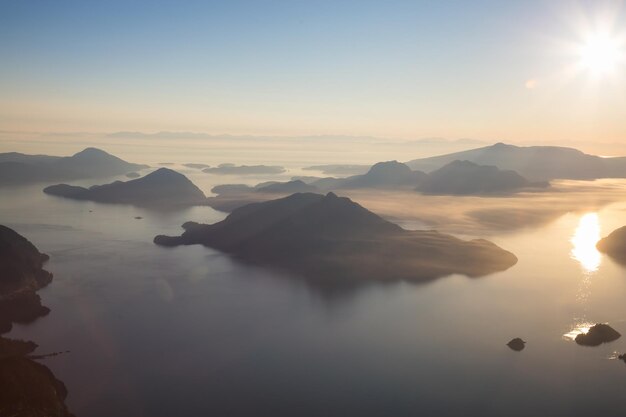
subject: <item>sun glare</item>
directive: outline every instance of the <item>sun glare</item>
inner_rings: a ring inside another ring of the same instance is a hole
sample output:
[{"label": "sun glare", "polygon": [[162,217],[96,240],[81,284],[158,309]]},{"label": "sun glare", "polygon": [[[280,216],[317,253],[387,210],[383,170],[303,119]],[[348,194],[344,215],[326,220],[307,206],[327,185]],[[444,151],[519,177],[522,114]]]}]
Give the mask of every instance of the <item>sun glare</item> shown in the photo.
[{"label": "sun glare", "polygon": [[579,262],[585,272],[590,273],[597,271],[600,265],[602,257],[596,248],[596,244],[600,238],[600,227],[599,218],[596,213],[588,213],[581,217],[577,228],[571,239],[572,246],[571,254],[572,258]]},{"label": "sun glare", "polygon": [[619,42],[607,33],[595,33],[588,36],[580,48],[580,57],[582,66],[596,75],[600,75],[610,73],[615,71],[617,66],[623,58],[621,48]]}]

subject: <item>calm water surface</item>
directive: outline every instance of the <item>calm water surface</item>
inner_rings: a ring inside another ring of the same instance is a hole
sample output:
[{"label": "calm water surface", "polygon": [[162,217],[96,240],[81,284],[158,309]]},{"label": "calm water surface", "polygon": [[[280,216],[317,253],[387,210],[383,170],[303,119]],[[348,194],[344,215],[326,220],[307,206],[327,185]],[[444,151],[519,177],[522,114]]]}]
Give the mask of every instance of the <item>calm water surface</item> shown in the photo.
[{"label": "calm water surface", "polygon": [[[616,204],[594,213],[570,213],[545,226],[490,238],[519,257],[519,263],[508,271],[477,279],[454,275],[422,286],[405,283],[366,286],[350,292],[323,292],[292,277],[275,275],[263,269],[242,266],[213,250],[197,246],[168,249],[151,244],[155,234],[178,234],[183,221],[216,222],[226,215],[206,207],[166,212],[59,199],[41,194],[41,186],[0,190],[0,222],[16,229],[52,257],[46,268],[55,274],[53,284],[39,292],[52,314],[28,326],[16,326],[8,336],[33,340],[40,345],[38,352],[71,351],[43,362],[69,387],[69,408],[80,417],[195,416],[430,416],[625,416],[626,365],[611,358],[615,352],[626,352],[626,337],[595,349],[578,346],[570,339],[589,323],[607,322],[626,336],[626,271],[593,249],[596,239],[625,224],[624,205]],[[529,343],[524,351],[516,353],[504,346],[512,337],[521,337]]]}]

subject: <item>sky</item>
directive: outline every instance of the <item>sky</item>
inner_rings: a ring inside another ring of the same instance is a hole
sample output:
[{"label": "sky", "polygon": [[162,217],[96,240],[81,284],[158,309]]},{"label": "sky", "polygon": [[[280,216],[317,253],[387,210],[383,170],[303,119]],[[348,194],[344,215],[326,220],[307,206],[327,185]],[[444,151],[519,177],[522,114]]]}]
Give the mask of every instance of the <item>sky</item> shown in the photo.
[{"label": "sky", "polygon": [[[426,137],[465,138],[544,144],[558,141],[626,143],[626,65],[621,54],[625,47],[626,5],[623,1],[573,1],[551,0],[497,1],[236,1],[57,1],[0,0],[0,130],[6,132],[51,132],[182,131],[258,135],[349,135],[412,139]],[[583,51],[591,35],[605,33],[615,47],[613,63],[599,72],[584,65]]]}]

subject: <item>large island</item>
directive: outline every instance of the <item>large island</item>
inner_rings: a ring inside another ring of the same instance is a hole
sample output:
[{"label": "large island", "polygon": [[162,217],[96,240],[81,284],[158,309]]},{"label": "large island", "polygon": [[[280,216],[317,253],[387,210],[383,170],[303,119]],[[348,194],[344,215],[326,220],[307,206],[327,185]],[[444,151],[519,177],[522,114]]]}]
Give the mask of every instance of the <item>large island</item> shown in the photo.
[{"label": "large island", "polygon": [[130,204],[140,206],[187,206],[204,204],[206,200],[205,194],[185,176],[173,170],[166,168],[161,168],[143,177],[128,181],[116,181],[112,183],[101,185],[96,185],[89,188],[64,184],[53,185],[45,188],[44,193],[55,196],[79,200],[85,200],[103,203],[122,204]]},{"label": "large island", "polygon": [[383,219],[347,198],[338,197],[333,192],[326,194],[300,193],[276,200],[250,204],[235,210],[223,221],[210,225],[187,223],[183,225],[185,232],[178,237],[158,236],[153,240],[157,245],[168,246],[200,244],[228,253],[243,261],[287,271],[321,283],[338,284],[350,282],[406,280],[411,281],[425,281],[452,274],[460,274],[476,277],[504,270],[515,264],[517,259],[513,254],[488,241],[480,239],[466,241],[434,231],[408,231]]}]

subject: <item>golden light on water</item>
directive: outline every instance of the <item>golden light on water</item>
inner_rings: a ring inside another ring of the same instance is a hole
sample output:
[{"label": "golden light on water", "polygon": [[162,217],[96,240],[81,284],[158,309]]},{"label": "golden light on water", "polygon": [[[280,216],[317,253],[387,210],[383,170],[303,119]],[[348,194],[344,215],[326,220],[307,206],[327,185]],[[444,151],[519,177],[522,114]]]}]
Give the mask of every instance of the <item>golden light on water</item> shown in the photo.
[{"label": "golden light on water", "polygon": [[579,262],[585,272],[590,273],[597,271],[601,263],[602,256],[596,248],[596,244],[601,239],[601,234],[599,218],[596,213],[588,213],[581,217],[575,232],[570,241],[573,246],[570,253],[572,258]]},{"label": "golden light on water", "polygon": [[[577,299],[584,307],[589,297],[592,280],[601,263],[602,256],[596,248],[597,243],[601,237],[601,231],[599,217],[596,213],[587,213],[580,218],[575,231],[570,240],[572,247],[570,254],[571,258],[577,261],[580,265],[583,271],[583,275],[578,288],[577,295]],[[569,340],[573,340],[580,334],[587,333],[593,324],[585,321],[585,314],[574,319],[575,321],[570,330],[562,336]]]},{"label": "golden light on water", "polygon": [[579,334],[586,334],[593,325],[593,323],[583,322],[575,324],[570,331],[564,334],[563,337],[570,340],[574,340]]}]

